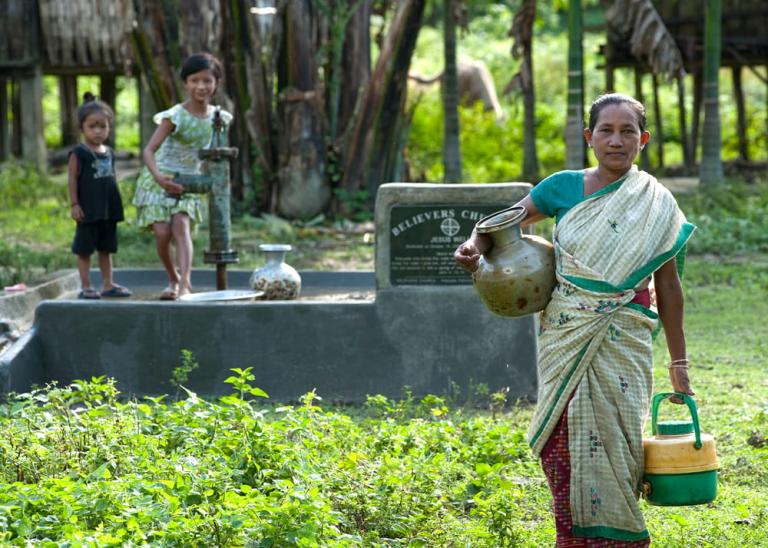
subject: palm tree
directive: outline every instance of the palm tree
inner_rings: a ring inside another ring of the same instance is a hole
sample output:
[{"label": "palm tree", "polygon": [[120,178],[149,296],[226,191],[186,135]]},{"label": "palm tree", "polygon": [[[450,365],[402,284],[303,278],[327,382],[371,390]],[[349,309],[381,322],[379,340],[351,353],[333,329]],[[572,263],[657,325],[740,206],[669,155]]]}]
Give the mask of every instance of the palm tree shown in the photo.
[{"label": "palm tree", "polygon": [[520,87],[523,95],[524,112],[523,157],[523,179],[531,182],[539,180],[539,165],[537,156],[535,126],[535,99],[533,75],[532,40],[532,33],[536,15],[536,0],[523,0],[521,7],[515,16],[509,34],[514,40],[512,51],[513,58],[523,58],[518,73],[514,78],[512,84]]},{"label": "palm tree", "polygon": [[582,21],[581,0],[569,0],[568,25],[568,105],[566,129],[566,169],[581,169],[584,165],[583,112],[583,53],[582,38],[583,30]]},{"label": "palm tree", "polygon": [[457,43],[456,36],[456,25],[461,9],[460,0],[445,0],[444,27],[444,69],[442,87],[444,114],[444,142],[443,147],[444,181],[448,183],[461,183],[461,176],[460,126],[458,112],[459,95],[456,56]]},{"label": "palm tree", "polygon": [[704,64],[703,100],[704,106],[704,121],[702,141],[702,158],[700,166],[700,179],[702,183],[717,183],[723,179],[723,169],[721,157],[721,134],[719,114],[718,89],[718,76],[720,65],[721,43],[721,0],[707,0],[705,7],[705,41]]}]

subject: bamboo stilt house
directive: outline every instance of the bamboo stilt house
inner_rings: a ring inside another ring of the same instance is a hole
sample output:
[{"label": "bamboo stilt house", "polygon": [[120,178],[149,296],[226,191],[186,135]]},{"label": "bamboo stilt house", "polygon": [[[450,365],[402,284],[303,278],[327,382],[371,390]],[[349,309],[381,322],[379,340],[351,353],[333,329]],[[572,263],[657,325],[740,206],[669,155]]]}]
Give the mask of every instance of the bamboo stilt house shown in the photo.
[{"label": "bamboo stilt house", "polygon": [[[702,2],[681,2],[673,0],[617,0],[606,3],[606,43],[600,48],[605,59],[606,89],[614,89],[613,71],[618,68],[632,68],[635,72],[635,93],[642,100],[642,79],[645,74],[653,74],[654,106],[656,119],[660,119],[658,99],[658,76],[677,83],[678,89],[681,136],[685,164],[690,170],[695,163],[703,99],[705,34],[705,10]],[[733,86],[734,101],[737,107],[740,160],[749,161],[747,143],[748,139],[744,100],[741,83],[742,69],[747,69],[768,86],[765,68],[768,64],[768,4],[765,0],[721,0],[722,16],[720,20],[720,67],[730,68]],[[693,98],[693,111],[689,116],[685,106],[685,80],[692,80]],[[657,126],[656,131],[660,144],[659,162],[663,168],[663,136]]]},{"label": "bamboo stilt house", "polygon": [[12,154],[21,157],[41,167],[45,165],[46,153],[43,139],[42,98],[42,75],[55,75],[59,77],[63,141],[65,145],[76,141],[78,131],[75,112],[81,98],[76,86],[76,75],[98,75],[101,79],[101,90],[91,90],[114,107],[116,76],[129,73],[133,64],[133,50],[130,39],[134,16],[133,0],[36,0],[32,1],[0,0],[0,13],[6,14],[0,20],[0,161]]}]

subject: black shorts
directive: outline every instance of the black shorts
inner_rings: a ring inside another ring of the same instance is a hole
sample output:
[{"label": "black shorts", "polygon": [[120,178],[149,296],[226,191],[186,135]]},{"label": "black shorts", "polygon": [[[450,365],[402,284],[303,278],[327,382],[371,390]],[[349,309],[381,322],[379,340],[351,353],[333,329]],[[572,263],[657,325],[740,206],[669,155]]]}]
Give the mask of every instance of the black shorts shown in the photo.
[{"label": "black shorts", "polygon": [[74,254],[81,256],[89,256],[95,251],[110,253],[116,253],[118,248],[117,243],[117,222],[108,220],[81,223],[77,223],[75,234],[71,249]]}]

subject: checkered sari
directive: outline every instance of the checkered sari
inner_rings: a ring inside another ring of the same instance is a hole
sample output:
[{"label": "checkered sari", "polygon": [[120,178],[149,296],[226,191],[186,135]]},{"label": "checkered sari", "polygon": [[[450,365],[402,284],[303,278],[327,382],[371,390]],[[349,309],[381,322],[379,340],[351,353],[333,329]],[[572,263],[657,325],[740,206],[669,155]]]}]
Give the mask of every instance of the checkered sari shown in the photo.
[{"label": "checkered sari", "polygon": [[594,193],[571,209],[556,226],[554,234],[558,284],[541,318],[538,365],[539,382],[538,405],[529,433],[531,447],[538,456],[567,408],[571,462],[570,495],[574,535],[636,541],[649,536],[637,502],[643,469],[642,427],[647,414],[652,387],[652,333],[657,321],[656,313],[633,302],[635,288],[666,262],[676,256],[681,267],[684,247],[694,228],[684,217],[671,194],[650,175],[634,168],[622,179]]}]

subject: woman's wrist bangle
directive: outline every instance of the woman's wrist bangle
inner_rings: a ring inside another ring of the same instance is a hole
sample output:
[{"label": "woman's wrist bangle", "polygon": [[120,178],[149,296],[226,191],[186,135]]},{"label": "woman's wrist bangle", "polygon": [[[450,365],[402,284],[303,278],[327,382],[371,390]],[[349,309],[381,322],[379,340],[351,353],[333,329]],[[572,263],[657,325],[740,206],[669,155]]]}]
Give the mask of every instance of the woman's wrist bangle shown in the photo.
[{"label": "woman's wrist bangle", "polygon": [[681,359],[672,360],[669,364],[668,367],[670,369],[677,368],[684,369],[688,369],[689,365],[689,359],[685,358]]}]

